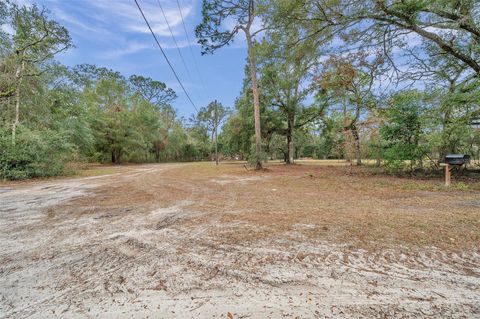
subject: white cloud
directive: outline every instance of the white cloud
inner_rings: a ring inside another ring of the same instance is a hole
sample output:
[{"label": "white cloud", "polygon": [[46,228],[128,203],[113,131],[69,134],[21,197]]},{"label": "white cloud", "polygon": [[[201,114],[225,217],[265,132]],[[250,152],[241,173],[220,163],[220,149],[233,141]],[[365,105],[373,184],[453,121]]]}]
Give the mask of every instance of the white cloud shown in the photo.
[{"label": "white cloud", "polygon": [[[78,5],[78,2],[51,0],[28,0],[33,2],[45,4],[56,18],[64,24],[75,37],[80,37],[84,40],[95,44],[94,50],[90,52],[103,60],[116,59],[139,52],[156,49],[156,45],[151,37],[150,32],[133,0],[82,0],[82,5]],[[167,50],[176,48],[165,20],[156,0],[138,0],[140,5],[163,48]],[[160,0],[169,24],[180,48],[187,47],[188,43],[185,37],[180,13],[176,1],[170,1]],[[180,1],[182,13],[185,20],[193,15],[195,0]],[[16,0],[25,2],[26,0]]]},{"label": "white cloud", "polygon": [[[146,34],[150,32],[135,4],[133,1],[117,0],[104,1],[92,0],[86,0],[91,5],[102,10],[104,12],[108,12],[108,15],[104,15],[104,18],[114,23],[114,26],[125,30],[131,32],[145,33]],[[159,36],[170,37],[170,32],[156,0],[138,1],[149,22],[154,32]],[[174,35],[183,33],[181,25],[182,22],[180,13],[177,6],[167,6],[163,5],[164,12],[170,26]],[[185,19],[192,14],[193,4],[181,6],[182,13]],[[166,3],[163,0],[162,4]]]},{"label": "white cloud", "polygon": [[[91,33],[104,34],[110,33],[108,31],[102,28],[97,25],[91,25],[85,22],[84,22],[61,9],[56,6],[52,11],[55,16],[56,17],[64,22],[69,26],[73,26],[73,28],[69,28],[69,30],[79,34],[91,35]],[[87,31],[90,33],[86,34],[83,32]]]},{"label": "white cloud", "polygon": [[129,42],[125,47],[119,48],[99,54],[99,57],[105,59],[111,59],[123,57],[123,56],[139,52],[145,50],[149,49],[153,49],[153,47],[151,43]]},{"label": "white cloud", "polygon": [[[134,41],[132,42],[128,42],[124,45],[120,47],[117,47],[109,51],[104,52],[99,54],[98,57],[104,59],[111,59],[120,58],[124,56],[140,52],[146,50],[156,50],[156,45],[153,41],[147,42],[138,42]],[[175,45],[168,43],[161,43],[163,49],[166,50],[172,49],[176,49]],[[187,41],[177,42],[179,48],[189,47]]]}]

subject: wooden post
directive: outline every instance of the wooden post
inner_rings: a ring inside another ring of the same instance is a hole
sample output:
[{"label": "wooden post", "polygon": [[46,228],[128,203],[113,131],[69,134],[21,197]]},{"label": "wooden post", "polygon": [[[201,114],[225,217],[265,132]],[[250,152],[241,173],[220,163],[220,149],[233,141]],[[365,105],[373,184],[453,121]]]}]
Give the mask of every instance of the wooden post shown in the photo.
[{"label": "wooden post", "polygon": [[445,186],[450,186],[451,182],[451,169],[449,164],[446,164],[445,167]]}]

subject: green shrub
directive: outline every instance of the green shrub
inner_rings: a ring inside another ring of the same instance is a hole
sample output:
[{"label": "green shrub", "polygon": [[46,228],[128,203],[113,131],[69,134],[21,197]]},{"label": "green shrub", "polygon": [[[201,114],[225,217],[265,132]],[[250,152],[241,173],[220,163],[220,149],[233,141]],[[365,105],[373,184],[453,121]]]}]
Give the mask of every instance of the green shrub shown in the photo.
[{"label": "green shrub", "polygon": [[387,121],[380,129],[380,133],[382,140],[383,149],[386,168],[388,173],[398,174],[406,169],[406,163],[409,162],[410,172],[413,174],[414,164],[420,162],[426,153],[425,147],[421,142],[424,137],[423,109],[422,102],[422,95],[416,91],[404,91],[393,96],[388,108],[384,111],[384,115]]},{"label": "green shrub", "polygon": [[65,165],[72,157],[75,152],[74,146],[66,142],[62,133],[50,130],[31,131],[22,127],[18,128],[15,144],[12,143],[12,139],[9,131],[5,130],[0,131],[0,179],[15,180],[36,177],[43,177],[59,175],[65,173]]},{"label": "green shrub", "polygon": [[402,160],[393,159],[391,160],[386,160],[385,163],[385,167],[386,171],[388,174],[397,175],[401,173],[405,170],[406,166],[406,163]]},{"label": "green shrub", "polygon": [[256,146],[253,142],[251,145],[250,152],[247,156],[247,161],[250,166],[255,167],[257,162],[259,161],[263,163],[267,162],[268,158],[268,156],[262,149],[262,152],[261,153],[257,155],[256,150]]}]

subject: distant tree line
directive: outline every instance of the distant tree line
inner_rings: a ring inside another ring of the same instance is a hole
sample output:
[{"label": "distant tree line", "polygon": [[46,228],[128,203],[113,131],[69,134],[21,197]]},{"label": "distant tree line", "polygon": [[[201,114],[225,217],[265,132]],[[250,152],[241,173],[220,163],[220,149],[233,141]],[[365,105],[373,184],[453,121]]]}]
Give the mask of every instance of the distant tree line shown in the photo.
[{"label": "distant tree line", "polygon": [[160,81],[134,74],[127,78],[118,72],[93,65],[81,65],[71,68],[66,67],[55,61],[55,55],[74,46],[68,31],[51,18],[48,11],[34,5],[26,7],[9,2],[0,2],[0,25],[9,27],[0,29],[0,179],[16,179],[64,174],[66,165],[71,162],[95,161],[116,163],[131,162],[187,161],[209,159],[212,147],[208,132],[198,129],[198,125],[189,125],[177,115],[171,104],[176,97],[175,92]]}]

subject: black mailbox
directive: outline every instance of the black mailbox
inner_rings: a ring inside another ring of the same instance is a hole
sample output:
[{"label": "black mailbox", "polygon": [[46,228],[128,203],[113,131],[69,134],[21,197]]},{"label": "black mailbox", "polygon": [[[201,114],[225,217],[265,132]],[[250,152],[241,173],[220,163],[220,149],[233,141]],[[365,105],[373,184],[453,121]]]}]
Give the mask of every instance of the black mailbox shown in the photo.
[{"label": "black mailbox", "polygon": [[470,157],[469,155],[461,154],[447,154],[445,158],[445,163],[451,165],[457,165],[462,166],[460,165],[468,164],[470,161]]}]

